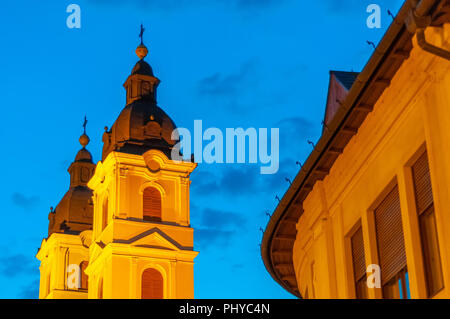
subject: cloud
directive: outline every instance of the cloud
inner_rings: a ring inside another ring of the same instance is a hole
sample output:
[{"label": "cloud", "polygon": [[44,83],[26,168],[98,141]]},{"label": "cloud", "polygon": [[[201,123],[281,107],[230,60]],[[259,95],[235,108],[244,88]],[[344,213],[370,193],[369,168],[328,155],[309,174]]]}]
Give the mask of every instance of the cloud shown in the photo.
[{"label": "cloud", "polygon": [[192,178],[191,190],[200,194],[209,194],[218,192],[220,189],[218,185],[217,177],[214,173],[203,170],[202,171],[200,166],[197,171],[192,175],[191,180]]},{"label": "cloud", "polygon": [[293,180],[300,168],[295,162],[303,162],[305,158],[311,151],[311,147],[307,142],[308,139],[315,140],[314,135],[314,131],[320,130],[320,124],[315,125],[310,121],[302,117],[289,117],[276,122],[274,126],[280,128],[280,158],[279,169],[276,174],[266,175],[261,175],[260,170],[261,164],[218,164],[213,167],[217,169],[206,169],[207,165],[200,166],[196,172],[192,175],[192,180],[191,189],[194,194],[202,196],[227,196],[231,198],[246,196],[256,196],[259,194],[270,194],[274,197],[276,192],[280,196],[289,185],[285,178]]},{"label": "cloud", "polygon": [[280,128],[280,141],[286,141],[291,144],[295,140],[307,138],[310,138],[313,133],[314,125],[311,121],[303,117],[297,116],[293,117],[285,118],[276,123],[276,127]]},{"label": "cloud", "polygon": [[328,7],[326,8],[336,14],[349,13],[359,12],[366,15],[366,8],[371,4],[379,4],[384,14],[389,8],[392,12],[394,8],[397,8],[405,1],[401,0],[380,0],[376,2],[372,0],[327,0],[322,2]]},{"label": "cloud", "polygon": [[240,165],[240,167],[231,167],[226,170],[226,173],[224,173],[220,182],[220,188],[224,191],[231,195],[235,196],[240,194],[242,195],[250,193],[258,186],[258,180],[260,176],[260,170],[259,166],[255,165]]},{"label": "cloud", "polygon": [[224,211],[208,208],[203,210],[201,223],[203,227],[215,229],[221,229],[234,230],[240,228],[245,223],[245,219],[243,218],[241,214],[233,212],[228,211]]},{"label": "cloud", "polygon": [[24,285],[18,295],[18,298],[23,299],[38,299],[39,297],[39,287],[40,283],[39,279],[37,279],[25,286]]},{"label": "cloud", "polygon": [[289,157],[280,161],[279,167],[279,171],[275,174],[264,175],[260,174],[260,166],[256,164],[252,165],[248,164],[241,164],[227,165],[220,173],[214,174],[210,172],[200,172],[192,177],[192,181],[191,188],[192,192],[199,196],[226,196],[232,199],[237,197],[256,196],[259,194],[266,194],[282,191],[288,183],[286,182],[285,178],[293,179],[298,171],[299,167],[296,163],[297,159]]},{"label": "cloud", "polygon": [[12,255],[0,258],[0,274],[6,277],[14,277],[26,274],[33,274],[37,269],[29,257],[21,254]]},{"label": "cloud", "polygon": [[361,0],[344,0],[346,1],[338,0],[328,0],[324,2],[327,4],[327,5],[330,11],[340,12],[345,11],[352,11],[360,8],[361,6]]},{"label": "cloud", "polygon": [[311,148],[307,141],[310,140],[315,141],[317,135],[320,131],[321,126],[319,122],[316,124],[303,117],[293,117],[285,118],[274,125],[280,129],[280,161],[287,160],[291,160],[295,166],[296,161],[302,161],[305,155],[309,154],[311,152]]},{"label": "cloud", "polygon": [[195,242],[199,245],[200,249],[210,247],[211,245],[216,246],[220,245],[226,247],[228,246],[236,231],[224,231],[215,229],[195,228],[194,233]]},{"label": "cloud", "polygon": [[[288,0],[218,0],[214,1],[208,0],[163,0],[165,1],[157,0],[130,0],[126,2],[137,6],[144,10],[147,9],[172,10],[179,10],[188,7],[192,8],[209,6],[219,4],[224,6],[227,8],[242,10],[251,9],[263,9],[279,5],[287,1]],[[91,0],[91,2],[106,5],[119,4],[123,4],[123,2],[119,0]]]},{"label": "cloud", "polygon": [[242,214],[237,212],[225,211],[211,208],[207,208],[201,211],[201,216],[198,225],[195,226],[195,241],[199,246],[201,248],[205,248],[210,246],[213,244],[225,247],[229,245],[231,241],[231,239],[236,237],[235,234],[245,229],[246,225],[246,221]]},{"label": "cloud", "polygon": [[243,83],[249,76],[249,75],[254,69],[254,64],[251,62],[247,62],[242,64],[240,68],[237,72],[224,75],[220,73],[216,73],[210,76],[204,78],[198,82],[198,92],[200,95],[217,96],[230,96],[235,95],[242,89]]},{"label": "cloud", "polygon": [[219,172],[218,170],[214,173],[205,171],[196,173],[192,178],[192,183],[191,188],[193,192],[203,196],[216,194],[218,195],[239,196],[246,196],[254,191],[258,185],[258,181],[260,174],[260,170],[259,165],[255,164],[254,165],[246,164],[221,164],[226,166]]},{"label": "cloud", "polygon": [[29,209],[34,207],[39,201],[39,197],[35,196],[27,196],[23,194],[16,192],[12,194],[11,199],[13,203],[17,206],[21,207],[24,209]]}]

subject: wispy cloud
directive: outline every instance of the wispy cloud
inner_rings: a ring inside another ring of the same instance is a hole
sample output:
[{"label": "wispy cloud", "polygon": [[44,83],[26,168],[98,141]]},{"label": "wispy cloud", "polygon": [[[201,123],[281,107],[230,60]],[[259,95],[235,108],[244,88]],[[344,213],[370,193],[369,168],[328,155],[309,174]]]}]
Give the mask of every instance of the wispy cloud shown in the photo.
[{"label": "wispy cloud", "polygon": [[237,212],[227,211],[209,208],[202,210],[198,225],[195,226],[195,242],[199,245],[200,249],[209,247],[213,244],[216,245],[220,245],[223,247],[227,247],[238,232],[243,231],[246,225],[246,221],[242,214]]},{"label": "wispy cloud", "polygon": [[39,297],[39,286],[40,282],[38,278],[27,285],[23,286],[21,290],[18,295],[18,298],[23,299],[38,299]]},{"label": "wispy cloud", "polygon": [[18,192],[16,192],[12,194],[11,199],[14,204],[24,209],[29,209],[34,207],[39,201],[39,197],[37,196],[28,196]]},{"label": "wispy cloud", "polygon": [[0,258],[0,275],[7,277],[14,277],[26,274],[33,274],[36,270],[35,266],[32,261],[31,258],[22,254],[16,254]]},{"label": "wispy cloud", "polygon": [[228,96],[235,95],[240,90],[242,90],[242,86],[245,80],[249,79],[249,74],[253,71],[254,65],[251,61],[243,64],[237,72],[233,73],[226,74],[216,73],[203,79],[199,81],[198,86],[198,92],[200,95],[219,96]]},{"label": "wispy cloud", "polygon": [[214,209],[206,208],[208,209],[203,210],[202,217],[202,223],[201,221],[202,226],[215,229],[224,229],[233,230],[240,227],[245,223],[245,219],[243,218],[241,214],[235,212],[218,210]]},{"label": "wispy cloud", "polygon": [[[126,3],[131,3],[143,9],[178,10],[188,7],[210,6],[219,4],[228,8],[240,10],[253,9],[263,9],[279,5],[289,0],[217,0],[213,1],[209,0],[163,0],[165,1],[157,0],[130,0]],[[91,0],[91,2],[100,4],[109,5],[113,4],[118,5],[122,4],[126,1],[116,0]]]},{"label": "wispy cloud", "polygon": [[283,119],[275,124],[276,127],[280,128],[280,140],[288,142],[292,147],[292,142],[299,139],[310,138],[313,133],[314,125],[312,122],[304,117],[298,116],[294,117],[291,117]]}]

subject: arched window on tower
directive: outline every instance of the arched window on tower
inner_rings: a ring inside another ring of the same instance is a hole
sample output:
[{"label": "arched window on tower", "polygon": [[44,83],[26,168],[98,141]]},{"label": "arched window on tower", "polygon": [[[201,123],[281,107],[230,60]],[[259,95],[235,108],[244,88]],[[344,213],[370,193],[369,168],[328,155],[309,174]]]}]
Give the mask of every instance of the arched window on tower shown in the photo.
[{"label": "arched window on tower", "polygon": [[141,299],[163,299],[163,278],[160,272],[152,268],[149,268],[144,271],[142,275],[142,280]]},{"label": "arched window on tower", "polygon": [[106,227],[108,223],[108,200],[107,196],[104,200],[102,210],[102,229],[103,231]]},{"label": "arched window on tower", "polygon": [[87,290],[88,288],[88,276],[85,272],[85,268],[86,269],[88,265],[88,261],[82,261],[80,264],[80,268],[81,284],[80,288],[84,290]]},{"label": "arched window on tower", "polygon": [[147,187],[143,193],[143,219],[150,221],[161,221],[161,193],[156,188],[152,187]]}]

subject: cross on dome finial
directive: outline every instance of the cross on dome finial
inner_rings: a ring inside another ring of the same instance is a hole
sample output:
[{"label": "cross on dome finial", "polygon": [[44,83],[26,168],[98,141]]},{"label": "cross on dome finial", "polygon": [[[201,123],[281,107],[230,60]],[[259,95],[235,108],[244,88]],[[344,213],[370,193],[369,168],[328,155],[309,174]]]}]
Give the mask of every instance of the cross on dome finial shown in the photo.
[{"label": "cross on dome finial", "polygon": [[85,115],[83,126],[84,130],[84,134],[86,134],[86,128],[88,121],[87,120],[87,116]]},{"label": "cross on dome finial", "polygon": [[137,47],[136,52],[137,56],[142,60],[143,59],[147,56],[148,52],[148,51],[147,47],[143,44],[143,36],[145,29],[142,24],[141,24],[139,36],[141,41],[139,46]]},{"label": "cross on dome finial", "polygon": [[89,144],[90,140],[86,133],[86,127],[88,122],[87,117],[88,116],[85,116],[84,121],[82,126],[83,126],[84,131],[83,135],[80,136],[79,141],[80,143],[83,147],[84,148]]},{"label": "cross on dome finial", "polygon": [[144,29],[143,24],[141,24],[140,28],[140,32],[139,36],[141,40],[141,45],[143,45],[143,34],[145,30],[145,27]]}]

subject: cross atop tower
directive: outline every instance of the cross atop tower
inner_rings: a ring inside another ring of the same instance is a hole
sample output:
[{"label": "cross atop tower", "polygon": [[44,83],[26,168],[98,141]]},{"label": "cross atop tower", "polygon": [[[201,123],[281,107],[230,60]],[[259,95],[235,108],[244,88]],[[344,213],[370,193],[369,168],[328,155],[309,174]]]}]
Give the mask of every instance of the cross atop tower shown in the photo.
[{"label": "cross atop tower", "polygon": [[141,23],[139,36],[141,41],[141,45],[143,45],[143,34],[145,30],[145,29]]},{"label": "cross atop tower", "polygon": [[85,116],[83,125],[82,125],[84,129],[84,135],[86,135],[86,127],[88,122],[87,117],[88,116]]}]

